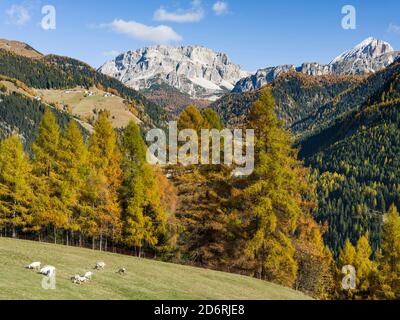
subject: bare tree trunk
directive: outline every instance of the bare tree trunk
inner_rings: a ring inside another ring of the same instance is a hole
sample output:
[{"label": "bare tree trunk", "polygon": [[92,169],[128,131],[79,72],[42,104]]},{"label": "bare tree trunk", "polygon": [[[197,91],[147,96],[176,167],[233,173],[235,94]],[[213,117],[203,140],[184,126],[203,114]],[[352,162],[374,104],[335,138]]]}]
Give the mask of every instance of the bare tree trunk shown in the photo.
[{"label": "bare tree trunk", "polygon": [[95,250],[95,238],[93,235],[92,240],[92,250]]},{"label": "bare tree trunk", "polygon": [[103,239],[103,235],[101,232],[100,236],[99,245],[99,251],[102,251],[102,245]]},{"label": "bare tree trunk", "polygon": [[[16,231],[15,224],[13,224],[12,231],[12,238],[16,239],[15,238],[17,237]],[[15,207],[13,210],[13,221],[15,221],[16,216]],[[15,202],[14,200],[14,204],[15,206]]]},{"label": "bare tree trunk", "polygon": [[57,230],[55,226],[54,229],[54,244],[57,244]]}]

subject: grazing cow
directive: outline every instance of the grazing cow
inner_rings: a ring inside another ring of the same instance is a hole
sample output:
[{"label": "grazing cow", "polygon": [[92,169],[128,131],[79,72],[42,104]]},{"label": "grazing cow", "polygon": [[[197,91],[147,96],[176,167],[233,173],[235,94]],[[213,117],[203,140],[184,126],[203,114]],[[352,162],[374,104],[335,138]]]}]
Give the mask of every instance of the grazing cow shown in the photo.
[{"label": "grazing cow", "polygon": [[97,270],[103,270],[105,267],[106,266],[104,262],[97,262],[95,268]]},{"label": "grazing cow", "polygon": [[126,268],[121,268],[116,272],[121,275],[125,275],[127,271]]},{"label": "grazing cow", "polygon": [[53,266],[46,266],[40,270],[40,274],[42,274],[48,276],[54,276],[56,271],[56,268]]},{"label": "grazing cow", "polygon": [[88,279],[84,277],[79,277],[77,280],[80,284],[85,283],[89,280]]},{"label": "grazing cow", "polygon": [[71,276],[71,281],[76,284],[80,284],[85,283],[89,280],[85,277],[81,277],[80,275],[76,275],[72,277]]},{"label": "grazing cow", "polygon": [[84,276],[84,278],[85,278],[89,280],[91,280],[93,275],[93,273],[91,272],[86,272]]},{"label": "grazing cow", "polygon": [[29,269],[33,269],[39,271],[41,266],[41,263],[39,262],[34,262],[32,263],[25,268]]}]

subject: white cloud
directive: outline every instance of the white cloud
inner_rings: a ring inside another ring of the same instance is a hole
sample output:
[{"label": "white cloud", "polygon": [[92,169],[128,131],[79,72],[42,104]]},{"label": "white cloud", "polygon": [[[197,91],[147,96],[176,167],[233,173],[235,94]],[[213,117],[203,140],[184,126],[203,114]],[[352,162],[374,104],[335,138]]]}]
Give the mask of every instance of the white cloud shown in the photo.
[{"label": "white cloud", "polygon": [[218,16],[220,16],[228,13],[229,10],[228,3],[221,1],[216,1],[218,2],[214,3],[213,8],[214,13]]},{"label": "white cloud", "polygon": [[28,9],[21,5],[13,5],[5,11],[8,17],[9,21],[9,23],[19,26],[23,26],[28,23],[31,19],[30,13],[29,13]]},{"label": "white cloud", "polygon": [[191,4],[191,8],[187,10],[179,9],[174,12],[170,12],[165,9],[161,6],[154,14],[154,20],[159,21],[166,21],[180,23],[186,23],[197,22],[201,21],[204,17],[204,10],[202,6],[201,0],[194,0]]},{"label": "white cloud", "polygon": [[117,19],[109,24],[104,24],[100,26],[109,28],[115,32],[126,35],[134,39],[135,39],[157,43],[166,43],[178,41],[182,41],[182,37],[174,31],[171,27],[163,25],[155,26],[150,26],[134,21],[125,21],[121,19]]},{"label": "white cloud", "polygon": [[400,25],[398,25],[391,23],[388,28],[387,31],[387,32],[391,33],[400,34]]}]

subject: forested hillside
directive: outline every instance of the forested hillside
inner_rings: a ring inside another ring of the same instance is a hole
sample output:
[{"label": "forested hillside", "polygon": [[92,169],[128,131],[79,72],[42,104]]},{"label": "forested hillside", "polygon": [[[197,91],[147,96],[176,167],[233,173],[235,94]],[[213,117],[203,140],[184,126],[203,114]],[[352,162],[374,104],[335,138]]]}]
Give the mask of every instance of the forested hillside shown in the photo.
[{"label": "forested hillside", "polygon": [[122,97],[133,102],[139,110],[142,120],[146,123],[162,126],[167,117],[166,112],[161,107],[145,98],[142,94],[135,90],[126,86],[114,78],[110,77],[98,72],[88,65],[80,61],[68,57],[64,57],[53,55],[48,55],[42,59],[44,61],[57,66],[65,72],[73,77],[78,85],[101,85],[106,90],[108,89],[116,92]]},{"label": "forested hillside", "polygon": [[40,59],[32,59],[4,50],[0,50],[0,74],[12,78],[17,79],[26,84],[28,87],[42,89],[65,89],[80,86],[87,88],[94,86],[100,86],[105,89],[113,92],[128,100],[135,105],[143,121],[150,126],[156,124],[162,125],[166,117],[165,112],[157,105],[149,101],[143,96],[136,91],[125,86],[117,80],[98,73],[90,66],[74,59],[52,55],[46,56]]},{"label": "forested hillside", "polygon": [[[38,101],[30,99],[18,93],[13,93],[9,94],[0,94],[0,139],[3,139],[13,133],[19,134],[28,150],[36,138],[39,126],[42,120],[44,114],[48,107]],[[53,108],[52,111],[57,119],[57,121],[62,128],[64,128],[67,122],[72,119],[70,115]]]},{"label": "forested hillside", "polygon": [[197,106],[201,108],[209,106],[212,103],[208,100],[192,99],[189,94],[184,93],[173,87],[165,83],[159,84],[153,84],[150,88],[146,89],[140,91],[147,99],[155,103],[167,111],[172,119],[177,117],[181,111],[182,111],[188,106],[192,104]]},{"label": "forested hillside", "polygon": [[384,94],[392,86],[391,95],[387,99],[393,96],[396,88],[393,88],[400,71],[400,62],[398,61],[392,64],[385,69],[370,76],[359,83],[335,96],[333,100],[326,104],[320,106],[317,111],[311,114],[306,118],[292,125],[292,130],[296,132],[302,132],[308,135],[312,134],[332,125],[336,120],[352,110],[358,110],[365,106],[370,105],[385,98]]},{"label": "forested hillside", "polygon": [[[315,171],[313,175],[317,185],[318,200],[319,204],[315,214],[318,222],[328,223],[328,231],[325,235],[326,242],[337,256],[348,238],[355,244],[361,236],[369,231],[371,244],[375,251],[379,246],[383,215],[393,203],[399,206],[399,180],[398,160],[400,157],[399,132],[400,62],[395,62],[386,69],[367,78],[329,77],[313,77],[288,73],[277,78],[270,86],[276,100],[276,111],[279,117],[296,135],[300,149],[300,158]],[[259,92],[228,95],[211,105],[229,125],[240,125],[247,117],[248,109],[259,96]]]},{"label": "forested hillside", "polygon": [[[358,77],[339,77],[327,76],[315,77],[297,73],[288,73],[280,76],[271,84],[269,85],[272,89],[276,102],[276,111],[278,118],[284,121],[286,127],[290,128],[296,123],[309,117],[316,112],[324,105],[329,103],[339,94],[357,84],[362,79]],[[228,124],[232,126],[240,124],[245,120],[252,105],[259,98],[259,91],[239,94],[240,93],[232,93],[225,96],[211,105],[211,108],[218,112],[224,121]]]},{"label": "forested hillside", "polygon": [[[399,92],[399,64],[395,63],[386,71],[371,77],[360,86],[347,93],[337,105],[344,108],[347,102],[352,101],[350,97],[354,97],[353,111],[349,111],[346,115],[338,118],[331,126],[304,140],[301,144],[301,155],[305,160],[307,164],[316,169],[315,175],[318,185],[319,206],[316,215],[318,221],[327,221],[329,225],[329,231],[324,238],[337,255],[348,238],[354,243],[364,234],[369,231],[371,243],[374,249],[378,248],[380,241],[380,235],[383,218],[391,204],[400,205],[400,173],[399,169],[400,149],[400,102],[398,98]],[[365,92],[361,93],[361,88],[368,88]]]},{"label": "forested hillside", "polygon": [[[375,297],[379,294],[374,286],[379,280],[373,275],[376,270],[384,270],[378,264],[391,254],[379,255],[386,248],[385,223],[395,216],[387,218],[387,213],[392,205],[400,207],[400,99],[400,62],[395,62],[386,69],[363,79],[349,78],[335,79],[328,81],[322,78],[299,77],[295,75],[287,74],[279,78],[270,86],[276,99],[276,113],[295,134],[300,152],[299,156],[312,171],[318,205],[313,209],[313,215],[320,224],[326,226],[324,238],[339,266],[350,263],[360,268],[367,266],[369,280],[360,280],[367,289],[349,297]],[[232,125],[237,125],[246,120],[248,107],[252,105],[257,98],[259,92],[240,93],[227,96],[213,104],[213,108],[219,112],[225,121]],[[367,264],[362,267],[359,262],[364,259]],[[353,258],[359,254],[364,257]],[[391,239],[393,243],[400,241]]]}]

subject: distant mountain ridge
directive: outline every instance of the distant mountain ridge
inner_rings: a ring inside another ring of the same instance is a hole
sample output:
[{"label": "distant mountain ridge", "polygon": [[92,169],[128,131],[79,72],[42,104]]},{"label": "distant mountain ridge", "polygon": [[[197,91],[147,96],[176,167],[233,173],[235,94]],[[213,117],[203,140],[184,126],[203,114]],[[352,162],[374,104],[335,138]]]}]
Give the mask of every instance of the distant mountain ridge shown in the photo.
[{"label": "distant mountain ridge", "polygon": [[165,83],[191,96],[191,98],[198,99],[216,100],[224,94],[232,90],[237,82],[244,77],[249,76],[248,72],[241,70],[240,66],[231,62],[226,54],[214,52],[213,50],[199,46],[180,46],[176,47],[164,45],[143,48],[121,54],[114,59],[105,63],[99,70],[102,73],[120,80],[124,84],[137,90],[145,90],[151,88],[152,85]]},{"label": "distant mountain ridge", "polygon": [[385,68],[395,61],[400,55],[400,51],[395,51],[389,43],[372,37],[369,37],[353,48],[345,52],[334,59],[327,65],[316,63],[318,62],[304,63],[299,67],[292,65],[282,65],[258,70],[255,74],[240,80],[234,87],[233,92],[239,93],[256,90],[276,79],[280,74],[290,72],[298,72],[313,76],[330,75],[362,75],[374,73]]},{"label": "distant mountain ridge", "polygon": [[28,58],[37,59],[41,59],[44,55],[30,46],[22,42],[10,40],[2,39],[0,39],[0,49],[2,49]]}]

